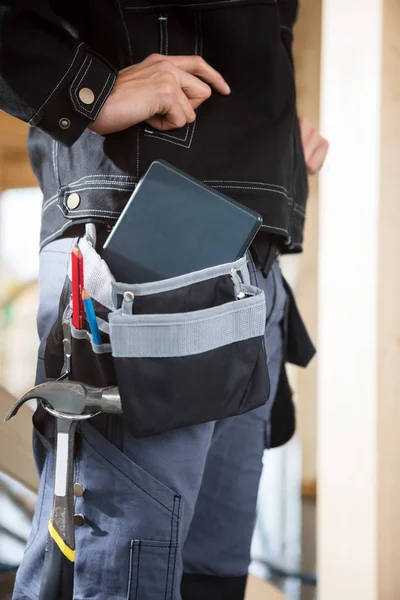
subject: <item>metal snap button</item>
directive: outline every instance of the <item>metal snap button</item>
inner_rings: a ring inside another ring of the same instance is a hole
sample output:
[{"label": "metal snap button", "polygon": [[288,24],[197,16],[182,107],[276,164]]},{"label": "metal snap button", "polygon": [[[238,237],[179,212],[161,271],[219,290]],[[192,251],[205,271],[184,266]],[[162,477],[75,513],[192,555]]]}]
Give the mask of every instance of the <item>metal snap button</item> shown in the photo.
[{"label": "metal snap button", "polygon": [[88,105],[93,103],[95,98],[94,94],[92,90],[88,88],[82,88],[79,92],[78,94],[80,99],[83,103]]},{"label": "metal snap button", "polygon": [[65,118],[62,118],[59,120],[59,124],[60,128],[64,129],[68,129],[69,128],[71,124],[69,119]]},{"label": "metal snap button", "polygon": [[67,201],[67,206],[70,210],[74,210],[75,209],[80,205],[81,200],[79,194],[75,193],[72,193],[68,196]]},{"label": "metal snap button", "polygon": [[80,483],[75,483],[73,487],[74,495],[76,497],[81,497],[84,495],[85,489]]},{"label": "metal snap button", "polygon": [[83,514],[75,514],[74,517],[74,524],[79,527],[83,526],[86,524],[86,520]]}]

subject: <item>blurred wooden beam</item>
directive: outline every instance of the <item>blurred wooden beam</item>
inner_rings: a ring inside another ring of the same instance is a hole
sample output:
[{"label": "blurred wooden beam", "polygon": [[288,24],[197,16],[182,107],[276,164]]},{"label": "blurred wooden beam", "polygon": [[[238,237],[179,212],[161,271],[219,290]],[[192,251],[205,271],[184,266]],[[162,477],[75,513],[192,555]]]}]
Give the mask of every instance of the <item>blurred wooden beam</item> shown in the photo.
[{"label": "blurred wooden beam", "polygon": [[26,148],[27,142],[27,138],[29,127],[27,124],[13,117],[2,111],[0,111],[0,148],[17,149],[21,149]]},{"label": "blurred wooden beam", "polygon": [[[299,17],[295,30],[294,54],[296,69],[296,80],[299,114],[309,120],[315,128],[319,128],[320,112],[321,29],[322,23],[322,0],[301,0],[300,5]],[[300,274],[296,288],[296,294],[301,312],[313,340],[317,341],[318,329],[318,316],[317,312],[318,298],[318,178],[314,177],[309,180],[310,187],[305,232],[304,252],[300,260]],[[316,488],[316,395],[317,359],[314,359],[308,369],[299,369],[297,376],[299,431],[302,444],[302,477],[304,489],[312,490]]]},{"label": "blurred wooden beam", "polygon": [[27,152],[11,152],[3,151],[3,167],[2,186],[3,190],[7,189],[20,188],[36,187],[38,184],[31,167],[28,157]]},{"label": "blurred wooden beam", "polygon": [[378,399],[377,403],[378,419],[378,476],[377,480],[378,504],[377,524],[379,544],[378,551],[378,598],[400,598],[400,574],[399,570],[400,556],[400,481],[398,460],[400,452],[399,432],[400,410],[399,400],[400,384],[399,366],[400,362],[400,279],[399,274],[400,228],[399,191],[400,183],[399,165],[400,153],[400,5],[398,0],[383,0],[382,52],[381,127],[381,148],[380,157],[381,177],[379,227],[380,232],[379,255],[378,310],[379,314],[378,361]]},{"label": "blurred wooden beam", "polygon": [[249,575],[249,577],[246,592],[245,600],[287,600],[287,597],[275,587],[268,582],[258,578],[253,575]]},{"label": "blurred wooden beam", "polygon": [[23,512],[28,519],[31,520],[33,519],[35,508],[35,496],[25,491],[23,494],[12,491],[7,484],[0,482],[0,494],[5,494],[18,509]]},{"label": "blurred wooden beam", "polygon": [[0,190],[37,186],[37,182],[32,171],[28,156],[27,147],[27,138],[29,126],[5,113],[0,110]]},{"label": "blurred wooden beam", "polygon": [[312,481],[308,481],[310,482],[303,481],[302,484],[301,490],[302,494],[302,498],[312,500],[316,500],[317,498],[317,487],[316,480]]},{"label": "blurred wooden beam", "polygon": [[7,423],[2,422],[2,420],[16,400],[13,396],[0,386],[0,413],[1,417],[0,424],[0,470],[12,477],[24,485],[29,489],[36,493],[38,489],[38,477],[32,451],[32,409],[25,404],[20,410],[17,416]]}]

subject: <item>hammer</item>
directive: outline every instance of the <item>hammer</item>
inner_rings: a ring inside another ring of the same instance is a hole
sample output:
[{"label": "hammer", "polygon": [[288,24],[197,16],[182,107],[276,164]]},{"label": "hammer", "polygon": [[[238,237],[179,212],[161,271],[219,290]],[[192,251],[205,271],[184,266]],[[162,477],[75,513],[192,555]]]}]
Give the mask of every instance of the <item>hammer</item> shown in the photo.
[{"label": "hammer", "polygon": [[55,478],[52,509],[49,524],[49,545],[47,549],[43,568],[39,600],[73,600],[74,565],[75,553],[73,475],[74,443],[76,429],[78,422],[89,419],[103,412],[121,414],[121,402],[117,387],[95,388],[78,382],[68,381],[47,382],[37,386],[25,394],[11,409],[3,421],[7,421],[16,415],[21,406],[30,399],[37,399],[46,412],[56,418]]}]

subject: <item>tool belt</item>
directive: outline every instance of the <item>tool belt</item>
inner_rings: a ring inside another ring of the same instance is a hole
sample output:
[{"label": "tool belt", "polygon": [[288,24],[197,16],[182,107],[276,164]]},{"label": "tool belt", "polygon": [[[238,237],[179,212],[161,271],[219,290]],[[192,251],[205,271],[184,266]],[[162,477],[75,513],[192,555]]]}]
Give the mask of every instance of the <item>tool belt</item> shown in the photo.
[{"label": "tool belt", "polygon": [[50,378],[66,378],[97,387],[118,385],[124,418],[133,434],[138,437],[145,437],[181,427],[195,425],[245,413],[266,403],[269,395],[269,381],[264,340],[266,305],[263,291],[251,284],[246,257],[233,263],[221,265],[170,279],[142,284],[127,284],[115,281],[107,266],[95,249],[93,241],[86,235],[78,241],[84,259],[84,286],[92,297],[102,341],[100,345],[95,344],[89,331],[75,329],[71,322],[71,288],[70,273],[66,279],[60,301],[59,316],[48,337],[45,354],[46,375]]}]

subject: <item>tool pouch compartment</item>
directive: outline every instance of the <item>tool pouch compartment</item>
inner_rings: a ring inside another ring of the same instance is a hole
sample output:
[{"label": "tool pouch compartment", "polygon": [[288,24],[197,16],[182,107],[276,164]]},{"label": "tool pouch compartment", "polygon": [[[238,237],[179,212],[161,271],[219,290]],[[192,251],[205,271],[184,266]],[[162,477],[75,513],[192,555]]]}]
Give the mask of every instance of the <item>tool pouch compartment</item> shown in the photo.
[{"label": "tool pouch compartment", "polygon": [[71,326],[71,367],[69,379],[82,382],[97,387],[106,387],[117,384],[116,376],[114,366],[114,362],[111,355],[111,346],[107,339],[109,337],[101,332],[101,336],[104,341],[101,345],[97,345],[93,341],[92,335],[86,330],[79,330]]},{"label": "tool pouch compartment", "polygon": [[[269,393],[269,381],[266,363],[264,336],[266,313],[264,292],[250,285],[246,259],[234,263],[215,267],[187,275],[153,283],[133,285],[113,282],[114,309],[109,316],[111,346],[124,416],[133,434],[139,437],[153,435],[164,431],[238,415],[258,407],[267,401]],[[125,303],[123,298],[126,291],[134,295],[134,303]]]},{"label": "tool pouch compartment", "polygon": [[[81,382],[97,387],[106,387],[117,384],[114,363],[111,353],[111,347],[108,334],[100,331],[103,344],[98,345],[93,342],[92,335],[86,330],[75,329],[71,322],[71,311],[68,304],[62,316],[54,325],[47,340],[45,355],[45,367],[47,378],[56,379],[64,372],[68,379]],[[65,353],[63,347],[64,342],[70,343],[70,362],[68,367],[65,363]],[[63,324],[68,323],[68,334],[63,327]],[[105,322],[98,317],[98,321]]]},{"label": "tool pouch compartment", "polygon": [[[89,331],[75,329],[71,321],[71,309],[70,305],[71,283],[67,275],[59,304],[59,315],[51,330],[47,339],[44,358],[46,376],[51,379],[57,379],[63,374],[70,379],[98,387],[104,387],[116,384],[116,378],[109,339],[108,330],[108,319],[109,309],[94,301],[95,310],[102,340],[102,345],[96,345]],[[70,360],[67,366],[65,344],[69,345],[69,352]]]},{"label": "tool pouch compartment", "polygon": [[87,235],[76,240],[85,259],[84,266],[85,287],[92,298],[102,343],[98,345],[94,344],[91,333],[87,329],[77,330],[72,323],[71,294],[72,289],[71,278],[71,263],[69,265],[59,303],[58,317],[53,325],[46,342],[44,361],[46,376],[51,379],[66,378],[97,387],[105,387],[117,384],[109,337],[108,316],[113,307],[111,283],[114,278],[106,265],[94,248],[93,242]]}]

